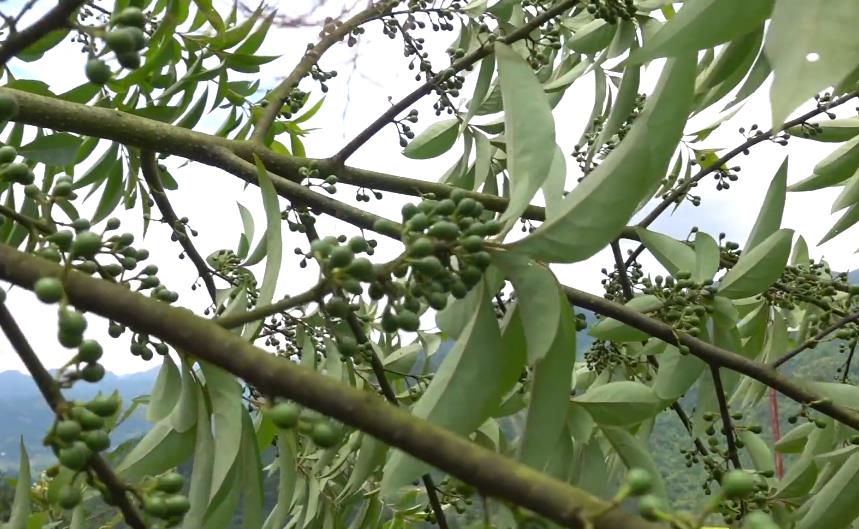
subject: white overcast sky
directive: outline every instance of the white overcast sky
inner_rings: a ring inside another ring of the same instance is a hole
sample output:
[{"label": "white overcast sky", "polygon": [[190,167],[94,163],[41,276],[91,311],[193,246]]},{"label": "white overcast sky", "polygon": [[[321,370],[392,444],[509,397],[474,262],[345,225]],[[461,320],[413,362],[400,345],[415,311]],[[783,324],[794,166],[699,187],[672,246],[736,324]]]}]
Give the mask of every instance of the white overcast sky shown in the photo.
[{"label": "white overcast sky", "polygon": [[[305,125],[316,129],[305,140],[308,157],[330,156],[389,106],[388,95],[397,100],[416,86],[413,75],[406,67],[401,41],[393,41],[381,34],[379,22],[369,26],[358,48],[336,47],[322,59],[323,68],[339,70],[320,113]],[[787,149],[767,142],[754,148],[750,155],[734,160],[743,166],[740,179],[730,191],[717,193],[712,179],[704,180],[698,190],[705,198],[698,209],[686,203],[672,215],[665,215],[651,227],[682,239],[693,225],[714,235],[724,231],[728,238],[742,243],[753,224],[769,181],[786,154],[790,149],[789,184],[809,175],[813,166],[836,146],[795,139]],[[192,227],[201,233],[194,242],[204,256],[218,248],[234,248],[241,231],[236,200],[257,212],[257,241],[262,234],[264,224],[257,187],[244,188],[240,181],[218,170],[194,163],[173,171],[181,187],[170,196],[178,215],[190,217]],[[855,255],[857,230],[850,230],[821,247],[813,247],[839,216],[828,213],[837,190],[788,194],[783,226],[793,228],[809,242],[814,257],[824,256],[836,270],[859,268]],[[348,162],[352,166],[435,181],[459,156],[456,150],[430,161],[411,161],[400,154],[395,129],[389,126],[361,149]],[[181,293],[179,302],[199,312],[207,304],[203,289],[189,290],[196,273],[187,260],[177,261],[180,248],[169,240],[169,231],[154,222],[142,245],[151,251],[150,261],[162,267],[161,277],[168,287]],[[59,367],[71,354],[56,343],[55,308],[41,305],[32,294],[13,289],[7,302],[48,367]],[[34,78],[47,82],[57,94],[82,83],[85,57],[76,45],[64,45],[48,53],[39,63],[13,62],[19,78]],[[556,109],[557,138],[563,149],[569,156],[591,110],[593,77],[587,76],[576,82]],[[295,63],[308,42],[315,40],[318,29],[274,29],[259,53],[284,55],[282,59],[266,65],[260,75],[263,88],[271,88]],[[755,123],[766,130],[770,121],[766,90],[747,103],[740,112],[707,140],[706,147],[732,148],[743,140],[736,129]],[[105,336],[106,321],[91,316],[89,336],[104,337],[105,365],[111,372],[128,373],[157,367],[155,362],[146,363],[128,354],[129,333],[116,341]],[[301,292],[317,279],[313,268],[299,270],[293,247],[306,247],[303,238],[286,233],[283,271],[277,295]],[[610,256],[606,251],[583,263],[554,267],[562,282],[599,294],[600,267],[611,267]],[[383,200],[360,204],[354,200],[354,191],[344,186],[336,197],[397,220],[402,203],[413,199],[386,193]],[[443,65],[441,53],[454,39],[454,33],[434,34],[427,30],[429,48]],[[115,212],[137,237],[136,246],[141,245],[140,209]],[[0,340],[0,370],[23,369],[3,336]],[[309,0],[285,0],[280,3],[282,12],[300,13],[313,3]],[[324,233],[354,232],[349,226],[327,219],[319,221]],[[428,103],[420,107],[422,119],[415,128],[418,132],[435,121]],[[686,131],[693,132],[708,124],[717,115],[712,113],[689,122]],[[223,118],[212,113],[200,125],[209,131],[215,130]],[[375,255],[382,261],[399,253],[396,245],[388,244]],[[659,64],[650,67],[644,78],[649,90],[659,72]],[[22,0],[9,0],[2,7],[5,13],[15,13]],[[325,2],[325,11],[337,13],[343,1]],[[313,89],[312,102],[322,94],[307,80],[304,89]],[[47,0],[40,0],[33,14],[37,14],[49,7]],[[172,158],[166,163],[175,169],[185,161]],[[857,105],[845,105],[838,115],[845,116]],[[462,103],[468,100],[470,89],[462,90]],[[87,206],[93,208],[98,198],[91,198]],[[570,171],[568,183],[578,175]],[[576,166],[568,157],[568,169]],[[645,257],[644,264],[655,264]]]}]

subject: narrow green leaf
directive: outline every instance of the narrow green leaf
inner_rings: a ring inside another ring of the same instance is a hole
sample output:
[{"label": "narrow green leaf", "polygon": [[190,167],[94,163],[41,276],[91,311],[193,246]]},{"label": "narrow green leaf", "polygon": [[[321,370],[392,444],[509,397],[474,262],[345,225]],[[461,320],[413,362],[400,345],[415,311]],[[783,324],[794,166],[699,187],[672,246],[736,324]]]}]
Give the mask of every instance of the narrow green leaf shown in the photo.
[{"label": "narrow green leaf", "polygon": [[859,202],[859,168],[853,176],[848,179],[839,195],[833,203],[831,210],[832,213],[848,207]]},{"label": "narrow green leaf", "polygon": [[720,100],[734,89],[747,75],[754,66],[756,59],[761,51],[761,45],[763,41],[764,29],[762,25],[760,28],[734,40],[728,44],[710,66],[699,76],[699,80],[696,84],[696,108],[703,109]]},{"label": "narrow green leaf", "polygon": [[496,64],[494,55],[491,54],[482,59],[477,79],[472,97],[469,103],[468,110],[463,122],[468,123],[475,114],[486,97],[490,87]]},{"label": "narrow green leaf", "polygon": [[641,241],[662,266],[664,266],[670,274],[675,275],[682,270],[691,273],[696,269],[696,255],[694,249],[687,244],[666,235],[641,228],[635,229]]},{"label": "narrow green leaf", "polygon": [[805,514],[797,523],[796,529],[833,528],[848,527],[853,520],[859,516],[859,502],[855,501],[859,493],[859,453],[854,453],[837,471],[833,477],[814,495],[814,500]]},{"label": "narrow green leaf", "polygon": [[820,189],[838,184],[852,176],[859,168],[859,135],[839,147],[816,165],[811,176],[795,184],[789,186],[788,190],[793,192],[808,191]]},{"label": "narrow green leaf", "polygon": [[652,417],[662,408],[662,401],[650,387],[639,382],[627,381],[619,381],[598,386],[572,399],[576,403],[582,406],[599,425],[623,426],[637,423]]},{"label": "narrow green leaf", "polygon": [[22,156],[31,160],[54,166],[64,167],[71,164],[75,161],[78,150],[81,146],[83,141],[80,137],[63,132],[39,137],[32,142],[19,148],[18,153]]},{"label": "narrow green leaf", "polygon": [[779,0],[776,4],[766,38],[765,50],[774,73],[774,79],[771,90],[772,117],[773,127],[778,128],[798,106],[826,87],[834,85],[853,72],[859,52],[859,13],[854,0]]},{"label": "narrow green leaf", "polygon": [[242,529],[261,529],[263,521],[262,513],[264,498],[262,464],[257,446],[254,428],[248,410],[242,406],[241,443],[239,455],[242,472],[242,494],[243,498],[242,517]]},{"label": "narrow green leaf", "polygon": [[242,388],[234,376],[227,372],[206,362],[200,361],[200,367],[206,382],[206,389],[212,406],[214,429],[214,457],[211,480],[211,486],[208,498],[210,502],[225,483],[230,470],[237,460],[242,440],[242,417],[244,411],[242,397]]},{"label": "narrow green leaf", "polygon": [[693,272],[693,280],[697,282],[701,282],[712,279],[718,271],[720,266],[720,249],[718,244],[712,236],[703,232],[699,231],[696,234],[694,243],[695,259],[695,268]]},{"label": "narrow green leaf", "polygon": [[286,524],[295,492],[297,477],[296,445],[295,432],[279,431],[277,438],[277,447],[278,453],[277,462],[279,475],[277,492],[277,503],[263,524],[262,529],[276,529],[283,528]]},{"label": "narrow green leaf", "polygon": [[193,129],[197,125],[205,110],[206,104],[208,100],[208,87],[204,89],[202,94],[197,101],[179,121],[175,123],[175,126],[183,128]]},{"label": "narrow green leaf", "polygon": [[761,209],[754,225],[743,248],[743,252],[748,252],[780,228],[781,224],[786,197],[786,182],[788,166],[788,159],[786,156],[773,178],[767,192]]},{"label": "narrow green leaf", "polygon": [[749,455],[753,463],[755,470],[761,472],[774,471],[774,457],[768,445],[759,435],[744,429],[737,432],[739,440],[743,442],[745,450]]},{"label": "narrow green leaf", "polygon": [[630,53],[629,62],[639,64],[659,57],[676,56],[695,50],[710,48],[734,39],[757,29],[768,19],[773,8],[774,0],[690,0],[679,10],[677,14],[665,23],[660,30],[639,49]]},{"label": "narrow green leaf", "polygon": [[[859,135],[859,118],[843,118],[841,119],[828,120],[793,126],[785,130],[794,137],[804,138],[820,142],[831,142],[840,143],[851,139]],[[813,124],[813,128],[809,126]]]},{"label": "narrow green leaf", "polygon": [[455,143],[459,133],[459,121],[456,119],[450,119],[435,123],[416,136],[404,149],[403,155],[412,159],[427,159],[436,157],[448,151]]},{"label": "narrow green leaf", "polygon": [[855,224],[859,219],[859,203],[852,206],[848,209],[846,211],[817,244],[821,245],[838,235]]},{"label": "narrow green leaf", "polygon": [[610,24],[602,19],[596,19],[589,22],[577,30],[570,39],[565,42],[565,46],[574,51],[585,54],[594,54],[606,48],[612,41],[617,31],[617,24]]},{"label": "narrow green leaf", "polygon": [[148,474],[159,474],[182,463],[194,452],[196,432],[194,428],[181,432],[176,431],[166,420],[154,425],[126,456],[116,469],[118,474],[128,480],[134,480],[139,479]]},{"label": "narrow green leaf", "polygon": [[668,61],[654,94],[648,100],[644,110],[620,145],[564,199],[557,217],[544,223],[538,230],[512,245],[511,249],[528,254],[535,258],[549,262],[577,262],[592,256],[620,232],[639,205],[658,187],[682,133],[691,104],[695,71],[694,55],[689,55]]},{"label": "narrow green leaf", "polygon": [[197,432],[193,451],[194,459],[190,477],[190,484],[187,495],[191,505],[190,509],[182,519],[182,529],[195,529],[202,526],[203,518],[209,506],[210,493],[215,449],[210,416],[205,399],[198,399],[197,406]]},{"label": "narrow green leaf", "polygon": [[[646,340],[649,335],[641,331],[612,318],[606,318],[589,328],[589,334],[595,338],[603,340],[622,342],[633,342]],[[635,297],[625,304],[626,307],[644,313],[658,308],[662,305],[662,301],[654,295],[647,294]]]},{"label": "narrow green leaf", "polygon": [[742,103],[758,90],[769,77],[772,72],[766,53],[762,49],[759,53],[748,75],[732,101],[726,105],[723,111]]},{"label": "narrow green leaf", "polygon": [[556,144],[554,153],[548,175],[542,185],[542,192],[546,206],[546,220],[554,219],[559,213],[564,196],[564,190],[567,175],[566,162],[563,152],[557,144]]},{"label": "narrow green leaf", "polygon": [[690,354],[681,354],[675,346],[669,346],[659,357],[659,369],[653,383],[653,391],[659,398],[669,402],[675,401],[685,394],[698,380],[706,368],[706,364],[698,358]]},{"label": "narrow green leaf", "polygon": [[29,457],[24,442],[23,437],[21,437],[19,443],[19,465],[14,496],[10,510],[10,517],[8,521],[4,526],[4,529],[27,529],[27,525],[31,510],[31,500],[30,496],[31,482],[30,464]]},{"label": "narrow green leaf", "polygon": [[105,188],[91,220],[92,224],[97,224],[109,216],[115,210],[123,196],[123,172],[120,170],[114,170],[109,174]]},{"label": "narrow green leaf", "polygon": [[181,385],[181,377],[179,371],[170,355],[164,355],[161,368],[152,391],[146,415],[147,420],[151,422],[157,422],[168,416],[175,406],[179,397]]},{"label": "narrow green leaf", "polygon": [[[471,315],[466,326],[453,348],[444,359],[426,390],[411,410],[411,414],[464,436],[476,429],[496,411],[502,398],[517,380],[524,363],[524,351],[519,351],[519,357],[499,357],[499,351],[504,351],[499,328],[486,286],[482,283],[476,287],[479,303]],[[385,465],[381,488],[387,495],[425,472],[431,467],[399,451],[394,451]]]},{"label": "narrow green leaf", "polygon": [[625,430],[615,427],[601,426],[600,430],[623,462],[627,469],[640,468],[647,470],[651,475],[653,486],[651,493],[663,499],[667,499],[666,485],[660,469],[656,464],[649,446]]},{"label": "narrow green leaf", "polygon": [[809,435],[816,429],[816,425],[811,422],[807,422],[795,427],[784,435],[775,443],[774,447],[777,452],[788,454],[799,453],[803,450],[808,440]]},{"label": "narrow green leaf", "polygon": [[[560,305],[561,312],[557,330],[551,334],[555,337],[550,349],[536,362],[525,424],[519,446],[519,459],[524,463],[541,471],[548,461],[561,433],[565,428],[565,421],[572,382],[573,369],[575,361],[576,337],[575,317],[566,297],[556,285],[554,295],[548,294]],[[527,333],[529,319],[539,319],[524,314],[539,314],[527,311],[524,305],[517,305],[516,310],[520,312]]]},{"label": "narrow green leaf", "polygon": [[783,272],[788,260],[792,245],[793,229],[781,229],[772,234],[751,250],[742,254],[733,268],[726,273],[719,283],[719,294],[728,298],[735,299],[750,297],[759,294],[771,286]]},{"label": "narrow green leaf", "polygon": [[507,45],[496,43],[494,47],[498,68],[498,74],[504,109],[507,164],[511,187],[509,204],[501,220],[517,218],[525,209],[548,175],[555,149],[555,125],[553,116],[542,86],[534,74],[530,66],[520,55]]}]

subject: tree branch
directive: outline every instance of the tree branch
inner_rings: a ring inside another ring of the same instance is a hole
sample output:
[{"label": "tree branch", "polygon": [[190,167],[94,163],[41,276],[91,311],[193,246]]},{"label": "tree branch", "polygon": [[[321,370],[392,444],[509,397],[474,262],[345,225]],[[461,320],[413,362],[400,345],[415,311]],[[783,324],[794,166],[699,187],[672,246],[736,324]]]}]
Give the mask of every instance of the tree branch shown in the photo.
[{"label": "tree branch", "polygon": [[848,314],[826,328],[822,330],[814,337],[805,341],[794,349],[770,364],[772,367],[777,368],[790,360],[802,352],[818,344],[820,341],[833,332],[848,324],[859,320],[859,311]]},{"label": "tree branch", "polygon": [[686,334],[680,334],[672,327],[637,311],[597,296],[568,286],[564,286],[565,295],[575,305],[589,309],[597,313],[620,321],[672,345],[684,345],[689,347],[691,353],[709,364],[727,368],[750,377],[776,390],[797,402],[802,403],[850,427],[859,429],[859,411],[836,405],[831,400],[822,398],[791,378],[781,374],[772,366],[754,361],[736,353],[719,347]]},{"label": "tree branch", "polygon": [[0,48],[0,68],[4,67],[10,59],[37,41],[51,31],[69,26],[68,18],[88,0],[61,0],[41,18],[20,32],[13,31]]},{"label": "tree branch", "polygon": [[157,160],[153,151],[145,150],[140,152],[141,172],[150,189],[153,200],[163,217],[171,228],[177,235],[177,240],[194,265],[203,281],[212,300],[216,302],[216,290],[211,269],[192,243],[186,227],[180,221],[167,197],[160,178]]},{"label": "tree branch", "polygon": [[226,329],[230,329],[277,314],[308,303],[315,301],[329,289],[327,282],[321,281],[312,288],[300,294],[293,296],[287,296],[281,300],[268,305],[262,306],[243,313],[225,316],[220,318],[215,318],[211,321]]},{"label": "tree branch", "polygon": [[[331,158],[335,165],[341,165],[358,149],[395,118],[409,107],[428,94],[442,81],[454,73],[461,71],[473,65],[491,53],[493,49],[491,42],[482,46],[469,54],[454,62],[446,69],[429,79],[422,85],[393,105],[350,141],[336,154]],[[575,6],[580,0],[566,0],[536,16],[530,21],[504,37],[496,40],[505,44],[510,44],[526,37],[535,29],[550,20]]]},{"label": "tree branch", "polygon": [[283,105],[290,93],[309,72],[326,51],[363,23],[389,10],[400,2],[389,0],[383,0],[368,7],[345,22],[337,24],[320,40],[308,50],[289,75],[276,87],[266,97],[267,105],[258,119],[251,137],[251,141],[257,143],[263,143]]},{"label": "tree branch", "polygon": [[[14,349],[28,370],[47,403],[55,414],[68,404],[61,392],[57,383],[41,362],[10,312],[4,303],[0,303],[0,326]],[[88,464],[99,479],[111,493],[113,499],[120,510],[127,524],[134,529],[146,529],[146,525],[138,511],[131,502],[126,493],[129,488],[113,471],[104,459],[98,454],[94,454]]]},{"label": "tree branch", "polygon": [[720,412],[724,435],[726,440],[727,448],[727,454],[735,469],[742,469],[735,440],[732,422],[722,381],[718,366],[711,364],[710,367],[714,388]]},{"label": "tree branch", "polygon": [[[460,436],[413,416],[405,410],[393,407],[374,394],[345,385],[323,375],[267,353],[227,330],[184,309],[132,292],[120,286],[71,270],[64,283],[65,292],[74,305],[162,339],[238,376],[267,394],[290,399],[361,430],[476,487],[486,494],[513,502],[567,527],[586,529],[589,517],[606,509],[608,503],[586,492],[478,445]],[[5,245],[0,245],[0,278],[31,290],[37,278],[62,274],[60,266],[24,253]],[[593,529],[655,529],[653,525],[618,508],[613,508],[593,522]]]}]

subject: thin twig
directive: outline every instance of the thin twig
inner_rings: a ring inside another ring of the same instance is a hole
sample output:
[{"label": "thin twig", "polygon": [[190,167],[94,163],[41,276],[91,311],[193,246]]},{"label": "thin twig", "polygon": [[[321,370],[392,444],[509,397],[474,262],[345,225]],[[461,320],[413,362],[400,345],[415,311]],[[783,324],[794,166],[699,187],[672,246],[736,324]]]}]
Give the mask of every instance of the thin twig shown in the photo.
[{"label": "thin twig", "polygon": [[849,372],[854,355],[857,345],[857,341],[854,339],[851,344],[850,351],[846,360],[843,370],[841,382],[843,384],[847,384],[849,376]]},{"label": "thin twig", "polygon": [[828,327],[820,331],[817,335],[801,344],[780,358],[772,362],[770,365],[775,368],[779,367],[804,351],[818,344],[823,339],[831,333],[850,323],[859,320],[859,310],[843,317]]},{"label": "thin twig", "polygon": [[321,281],[310,289],[300,294],[293,296],[288,296],[279,301],[239,314],[225,316],[220,318],[214,318],[213,321],[224,328],[230,329],[280,313],[312,302],[317,300],[328,291],[329,287],[327,282]]},{"label": "thin twig", "polygon": [[724,435],[726,440],[727,448],[727,454],[735,469],[742,469],[735,440],[733,426],[721,377],[718,366],[711,364],[710,367],[716,396],[720,412]]},{"label": "thin twig", "polygon": [[[54,413],[58,413],[62,408],[69,405],[63,396],[57,383],[41,362],[10,312],[4,304],[0,303],[0,326],[10,343],[29,372],[44,398]],[[131,502],[126,493],[129,488],[113,471],[104,459],[100,455],[94,454],[88,463],[90,467],[100,480],[111,493],[111,498],[120,510],[127,524],[134,529],[146,529],[146,525],[137,509]]]},{"label": "thin twig", "polygon": [[176,238],[186,254],[197,270],[200,277],[204,283],[213,303],[217,301],[216,287],[214,283],[212,270],[194,246],[185,225],[180,221],[171,204],[162,185],[155,153],[149,150],[143,150],[140,154],[140,160],[141,172],[150,189],[150,193],[156,206],[175,234]]},{"label": "thin twig", "polygon": [[41,18],[23,30],[11,34],[0,47],[0,68],[4,68],[8,60],[20,53],[51,31],[69,26],[69,17],[88,0],[64,0],[59,2]]}]

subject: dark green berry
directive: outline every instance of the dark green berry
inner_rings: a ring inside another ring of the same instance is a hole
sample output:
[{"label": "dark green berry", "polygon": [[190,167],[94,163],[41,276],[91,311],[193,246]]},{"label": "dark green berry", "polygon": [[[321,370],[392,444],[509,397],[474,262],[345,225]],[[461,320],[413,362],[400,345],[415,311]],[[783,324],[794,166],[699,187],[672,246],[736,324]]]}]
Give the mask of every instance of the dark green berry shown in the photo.
[{"label": "dark green berry", "polygon": [[297,425],[300,415],[301,410],[297,404],[290,402],[284,402],[274,405],[268,412],[268,414],[275,426],[282,429],[289,429],[294,427]]},{"label": "dark green berry", "polygon": [[105,369],[101,364],[97,363],[90,363],[81,368],[81,378],[86,381],[92,383],[98,382],[104,377],[105,373]]},{"label": "dark green berry", "polygon": [[437,257],[431,255],[422,258],[419,260],[413,263],[414,268],[423,274],[429,277],[434,277],[443,271],[443,266],[441,262]]},{"label": "dark green berry", "polygon": [[313,428],[310,433],[311,440],[318,446],[322,448],[329,448],[334,446],[339,442],[340,434],[337,429],[330,422],[324,421],[319,421],[313,425]]},{"label": "dark green berry", "polygon": [[484,245],[483,238],[479,236],[475,235],[469,235],[462,240],[460,244],[467,252],[472,253],[479,252],[483,250]]},{"label": "dark green berry", "polygon": [[86,408],[101,417],[109,417],[115,414],[120,405],[118,399],[103,395],[99,395],[85,404]]},{"label": "dark green berry", "polygon": [[430,227],[427,233],[431,236],[444,240],[452,240],[457,238],[460,234],[460,230],[458,226],[452,222],[443,220],[435,223]]},{"label": "dark green berry", "polygon": [[17,156],[17,151],[14,146],[7,145],[0,148],[0,164],[4,164],[13,162]]},{"label": "dark green berry", "polygon": [[88,408],[78,406],[73,409],[71,414],[74,419],[79,422],[83,429],[88,431],[102,428],[104,425],[104,419],[99,415],[88,409]]},{"label": "dark green berry", "polygon": [[419,212],[412,216],[407,225],[409,229],[414,232],[421,232],[429,226],[429,219],[425,213]]},{"label": "dark green berry", "polygon": [[82,494],[80,488],[69,484],[63,484],[57,492],[57,504],[62,508],[68,510],[73,509],[82,501]]},{"label": "dark green berry", "polygon": [[142,29],[144,26],[146,21],[143,13],[138,7],[127,7],[115,16],[114,19],[115,24],[123,26],[134,26]]},{"label": "dark green berry", "polygon": [[34,290],[38,299],[45,303],[55,303],[61,300],[63,295],[63,285],[59,279],[51,277],[39,278],[34,285]]},{"label": "dark green berry", "polygon": [[71,245],[71,252],[73,256],[88,259],[92,259],[97,254],[101,247],[102,243],[101,235],[97,233],[89,231],[81,231],[76,236]]},{"label": "dark green berry", "polygon": [[54,431],[55,435],[64,442],[70,443],[78,439],[82,431],[81,424],[74,420],[62,420],[57,422]]},{"label": "dark green berry", "polygon": [[362,257],[354,260],[348,267],[348,271],[351,276],[362,281],[370,282],[374,278],[375,274],[373,264],[367,259]]},{"label": "dark green berry", "polygon": [[126,31],[131,28],[121,28],[109,32],[104,35],[104,39],[107,46],[113,51],[118,54],[134,51],[136,44],[136,37],[130,31]]},{"label": "dark green berry", "polygon": [[8,181],[27,185],[33,183],[34,179],[34,175],[28,165],[19,162],[15,162],[9,164],[0,171],[0,178]]},{"label": "dark green berry", "polygon": [[413,312],[409,310],[402,310],[396,315],[398,327],[406,331],[413,332],[418,330],[420,325],[419,317]]},{"label": "dark green berry", "polygon": [[112,73],[109,66],[104,61],[94,58],[87,61],[85,68],[85,74],[88,80],[93,83],[99,85],[104,85],[110,80]]},{"label": "dark green berry", "polygon": [[158,518],[165,518],[168,516],[166,504],[166,500],[163,495],[149,494],[144,501],[144,510],[149,514]]},{"label": "dark green berry", "polygon": [[333,316],[343,318],[349,315],[350,310],[349,303],[344,298],[337,296],[330,298],[325,307],[328,313]]},{"label": "dark green berry", "polygon": [[82,342],[83,338],[82,334],[78,333],[70,332],[65,332],[59,329],[57,337],[58,341],[63,347],[71,349],[79,347]]},{"label": "dark green berry", "polygon": [[455,202],[451,199],[445,199],[440,201],[434,210],[434,213],[439,215],[446,216],[450,215],[455,211],[457,206]]},{"label": "dark green berry", "polygon": [[190,508],[190,503],[187,497],[180,495],[174,495],[166,497],[165,501],[165,505],[168,516],[183,516]]},{"label": "dark green berry", "polygon": [[127,69],[131,70],[135,70],[141,66],[141,57],[138,51],[129,51],[116,54],[117,60],[121,66]]},{"label": "dark green berry", "polygon": [[88,448],[94,452],[100,452],[109,448],[111,443],[109,435],[105,430],[100,429],[84,432],[81,435],[81,439],[88,447]]},{"label": "dark green berry", "polygon": [[170,494],[178,493],[184,485],[185,480],[183,476],[176,472],[172,471],[162,475],[157,478],[156,487],[157,490]]},{"label": "dark green berry", "polygon": [[352,251],[356,253],[361,253],[365,252],[370,249],[370,247],[366,239],[362,237],[354,237],[349,240],[348,244]]},{"label": "dark green berry", "polygon": [[723,494],[728,498],[735,499],[745,497],[752,493],[755,488],[754,479],[750,473],[736,469],[730,471],[725,474],[721,482]]},{"label": "dark green berry", "polygon": [[347,246],[339,246],[332,249],[329,258],[329,263],[331,267],[336,268],[344,267],[350,264],[354,257],[353,251]]},{"label": "dark green berry", "polygon": [[81,334],[87,329],[87,321],[84,315],[78,311],[67,308],[61,310],[59,316],[59,327],[62,332],[73,334]]},{"label": "dark green berry", "polygon": [[92,455],[92,452],[86,444],[82,441],[74,441],[71,446],[60,449],[58,453],[59,462],[64,466],[72,470],[79,471],[84,469]]},{"label": "dark green berry", "polygon": [[416,257],[422,257],[430,255],[435,252],[434,243],[429,239],[425,237],[421,237],[413,242],[408,249],[409,255]]}]

